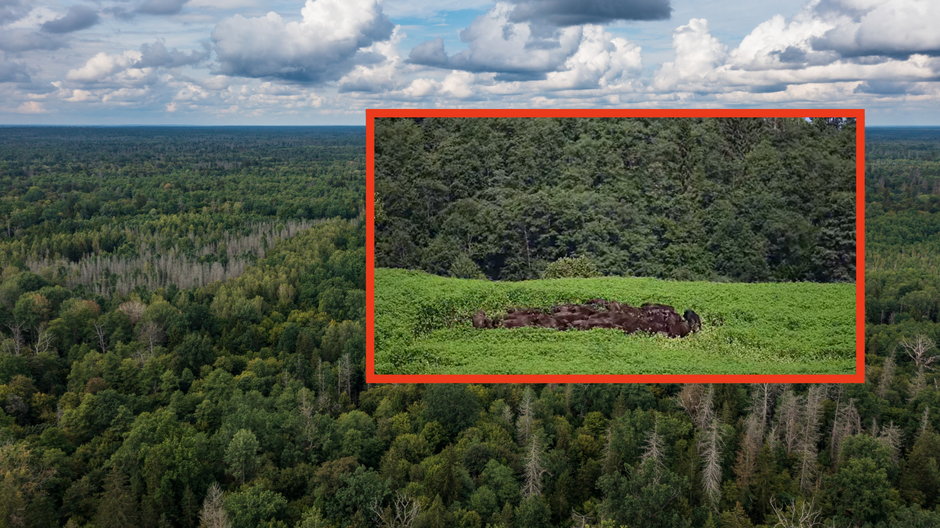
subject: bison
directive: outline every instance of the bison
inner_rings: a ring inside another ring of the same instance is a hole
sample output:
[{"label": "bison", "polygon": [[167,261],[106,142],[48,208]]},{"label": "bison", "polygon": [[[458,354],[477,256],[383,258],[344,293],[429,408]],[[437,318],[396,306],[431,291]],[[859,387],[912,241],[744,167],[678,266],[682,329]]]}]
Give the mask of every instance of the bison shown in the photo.
[{"label": "bison", "polygon": [[527,308],[515,308],[508,311],[504,317],[487,318],[483,311],[476,312],[472,318],[474,328],[516,328],[528,326],[550,328],[561,330],[586,330],[594,328],[619,329],[629,334],[639,331],[655,334],[661,333],[671,337],[684,337],[701,329],[701,318],[692,310],[686,310],[681,317],[672,306],[661,304],[647,303],[638,308],[625,303],[600,299],[592,299],[583,304],[565,304],[553,306],[550,310],[543,310]]}]

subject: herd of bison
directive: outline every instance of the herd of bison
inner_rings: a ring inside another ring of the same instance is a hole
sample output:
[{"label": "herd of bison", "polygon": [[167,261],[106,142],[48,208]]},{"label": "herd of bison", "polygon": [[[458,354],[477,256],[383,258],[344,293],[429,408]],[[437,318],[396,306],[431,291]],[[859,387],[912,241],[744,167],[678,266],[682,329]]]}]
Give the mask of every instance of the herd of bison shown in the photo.
[{"label": "herd of bison", "polygon": [[477,328],[515,328],[528,326],[550,328],[561,330],[587,330],[595,328],[618,329],[626,333],[645,332],[652,334],[661,333],[671,337],[682,337],[701,329],[701,319],[693,310],[686,310],[681,317],[672,306],[657,304],[645,304],[638,308],[628,304],[600,299],[592,299],[583,304],[565,304],[553,306],[550,311],[542,309],[520,308],[509,310],[504,317],[487,317],[483,311],[478,311],[472,318],[473,326]]}]

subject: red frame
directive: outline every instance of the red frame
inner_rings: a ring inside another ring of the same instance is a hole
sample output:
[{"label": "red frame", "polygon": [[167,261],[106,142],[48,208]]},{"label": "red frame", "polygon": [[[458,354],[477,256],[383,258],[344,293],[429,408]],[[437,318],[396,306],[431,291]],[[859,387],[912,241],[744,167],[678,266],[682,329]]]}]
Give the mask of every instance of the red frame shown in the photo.
[{"label": "red frame", "polygon": [[[864,185],[864,109],[366,109],[367,148],[366,162],[366,382],[371,383],[865,383],[864,221],[865,190]],[[856,120],[856,372],[852,374],[777,374],[771,375],[749,374],[703,375],[617,374],[511,374],[507,375],[423,374],[375,374],[374,346],[374,119],[392,117],[440,117],[461,118],[484,117],[564,117],[656,117],[661,118],[716,117],[850,117]]]}]

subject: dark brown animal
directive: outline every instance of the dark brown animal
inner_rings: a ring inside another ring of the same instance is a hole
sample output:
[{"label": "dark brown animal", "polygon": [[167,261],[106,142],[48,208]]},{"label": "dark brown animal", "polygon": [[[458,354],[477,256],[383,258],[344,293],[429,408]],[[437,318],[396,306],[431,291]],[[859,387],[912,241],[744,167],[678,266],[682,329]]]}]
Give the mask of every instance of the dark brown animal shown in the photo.
[{"label": "dark brown animal", "polygon": [[683,315],[684,319],[688,322],[691,332],[696,332],[701,330],[701,319],[696,312],[688,308]]},{"label": "dark brown animal", "polygon": [[672,306],[661,304],[647,303],[639,308],[623,303],[601,299],[592,299],[583,304],[565,304],[553,306],[550,310],[545,310],[526,308],[516,308],[508,310],[505,316],[488,319],[482,310],[473,315],[473,326],[477,328],[518,328],[527,326],[549,328],[560,330],[585,330],[595,328],[618,329],[626,333],[643,332],[654,334],[659,333],[672,337],[684,337],[701,329],[701,319],[693,310],[686,310],[681,317]]},{"label": "dark brown animal", "polygon": [[487,318],[485,313],[482,310],[475,313],[472,318],[472,323],[475,328],[491,328],[492,326],[491,321]]}]

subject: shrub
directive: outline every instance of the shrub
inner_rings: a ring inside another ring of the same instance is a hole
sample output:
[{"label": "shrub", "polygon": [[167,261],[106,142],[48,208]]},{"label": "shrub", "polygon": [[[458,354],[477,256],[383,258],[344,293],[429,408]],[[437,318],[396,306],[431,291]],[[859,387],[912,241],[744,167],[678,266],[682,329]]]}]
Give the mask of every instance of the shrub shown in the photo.
[{"label": "shrub", "polygon": [[584,256],[579,257],[563,257],[549,264],[543,273],[542,278],[550,279],[557,278],[592,277],[599,277],[601,274],[592,260]]}]

